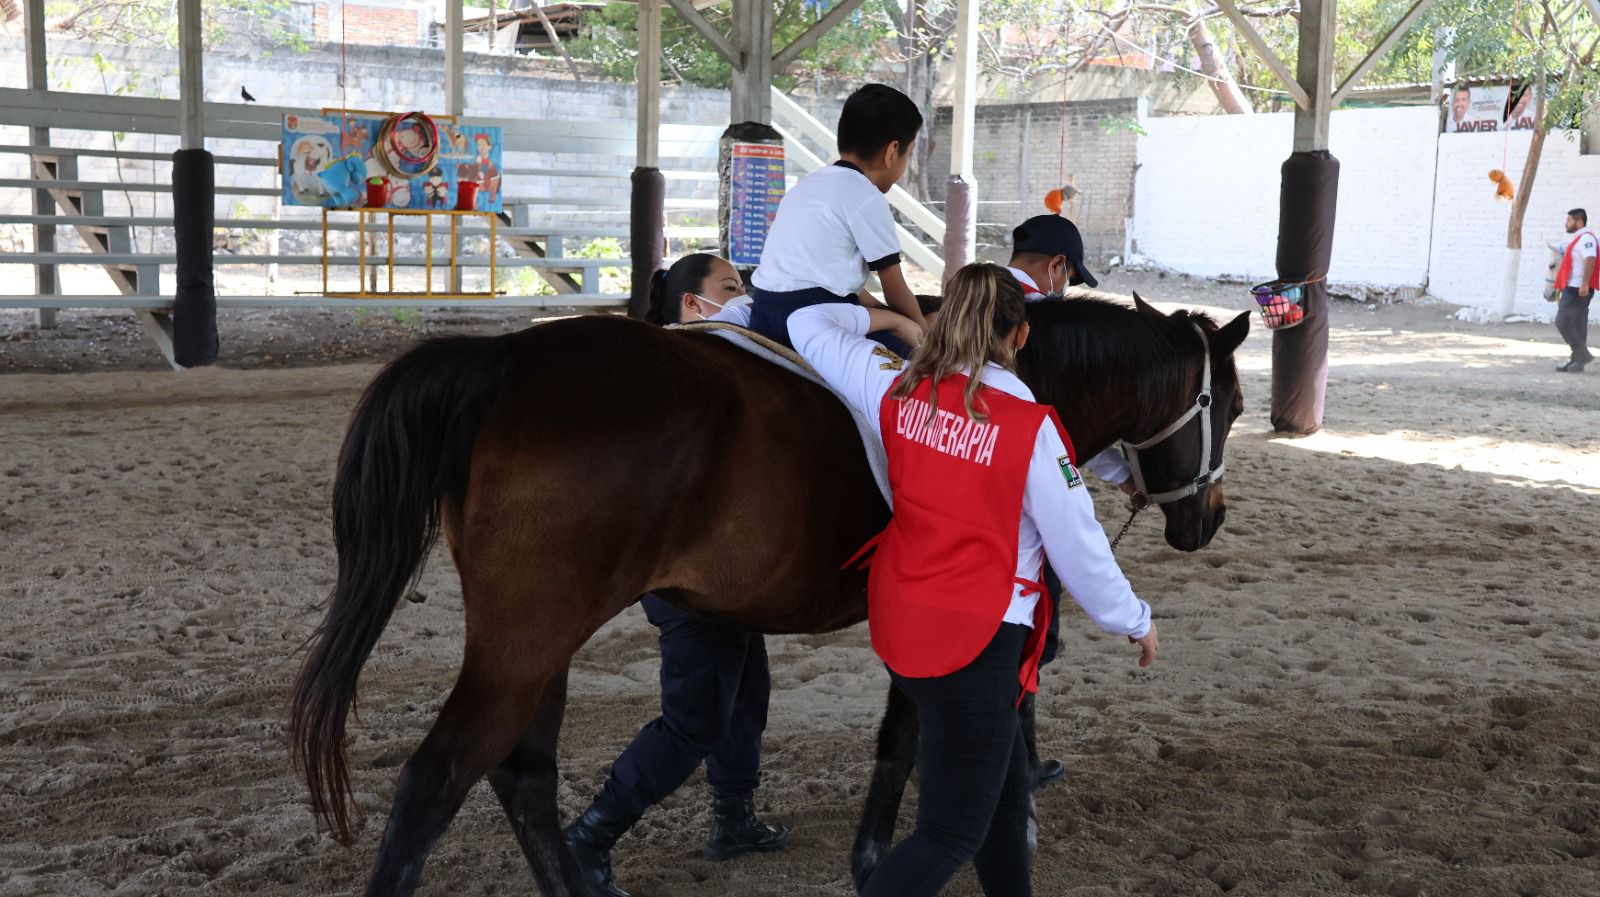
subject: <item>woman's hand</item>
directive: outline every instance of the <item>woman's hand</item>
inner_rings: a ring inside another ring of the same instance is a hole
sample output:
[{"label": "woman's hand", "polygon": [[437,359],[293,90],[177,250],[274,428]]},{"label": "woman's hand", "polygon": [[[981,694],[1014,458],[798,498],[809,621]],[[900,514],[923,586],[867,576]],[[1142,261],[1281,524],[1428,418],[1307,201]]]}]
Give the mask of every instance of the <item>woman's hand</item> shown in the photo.
[{"label": "woman's hand", "polygon": [[1141,656],[1138,663],[1140,667],[1148,667],[1157,655],[1159,646],[1156,624],[1152,621],[1149,630],[1145,636],[1136,639],[1130,636],[1129,642],[1140,646],[1142,650]]}]

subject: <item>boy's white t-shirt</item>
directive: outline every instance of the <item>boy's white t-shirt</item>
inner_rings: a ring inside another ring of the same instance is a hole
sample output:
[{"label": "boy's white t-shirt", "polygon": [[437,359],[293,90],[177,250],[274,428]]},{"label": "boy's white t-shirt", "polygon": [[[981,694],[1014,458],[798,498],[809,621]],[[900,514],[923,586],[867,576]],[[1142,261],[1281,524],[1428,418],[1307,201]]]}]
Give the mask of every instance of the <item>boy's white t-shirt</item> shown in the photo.
[{"label": "boy's white t-shirt", "polygon": [[1583,279],[1586,259],[1597,257],[1597,249],[1600,249],[1600,243],[1594,231],[1584,228],[1569,238],[1569,242],[1575,240],[1577,245],[1573,248],[1572,267],[1566,286],[1581,289],[1584,285]]},{"label": "boy's white t-shirt", "polygon": [[837,296],[853,296],[864,287],[870,272],[900,263],[900,245],[886,196],[857,168],[837,163],[818,170],[802,179],[783,197],[763,247],[760,263],[752,277],[753,286],[769,292],[787,292],[820,287]]}]

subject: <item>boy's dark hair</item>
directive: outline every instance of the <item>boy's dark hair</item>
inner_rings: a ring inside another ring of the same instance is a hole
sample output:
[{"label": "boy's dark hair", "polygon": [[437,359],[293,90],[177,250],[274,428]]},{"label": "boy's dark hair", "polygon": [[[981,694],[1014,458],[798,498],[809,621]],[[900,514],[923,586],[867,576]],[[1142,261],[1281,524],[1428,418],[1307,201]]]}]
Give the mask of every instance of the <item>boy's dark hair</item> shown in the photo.
[{"label": "boy's dark hair", "polygon": [[1575,208],[1570,210],[1567,214],[1580,220],[1583,225],[1587,225],[1587,214],[1585,209],[1581,208]]},{"label": "boy's dark hair", "polygon": [[837,146],[839,153],[868,157],[875,155],[891,142],[899,141],[901,153],[908,151],[922,127],[923,117],[913,101],[895,88],[882,84],[870,83],[855,91],[845,102],[837,127]]}]

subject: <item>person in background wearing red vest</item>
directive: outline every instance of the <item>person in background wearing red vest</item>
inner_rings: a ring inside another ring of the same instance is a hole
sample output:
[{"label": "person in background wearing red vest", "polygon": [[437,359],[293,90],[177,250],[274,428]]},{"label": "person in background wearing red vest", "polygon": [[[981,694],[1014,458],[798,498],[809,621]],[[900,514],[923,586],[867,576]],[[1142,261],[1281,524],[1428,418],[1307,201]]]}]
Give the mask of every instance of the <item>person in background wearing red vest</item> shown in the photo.
[{"label": "person in background wearing red vest", "polygon": [[888,457],[893,514],[871,561],[868,597],[870,638],[896,686],[917,706],[920,724],[917,759],[920,792],[915,832],[884,856],[862,890],[862,897],[933,897],[969,859],[988,897],[1031,896],[1030,797],[1032,778],[1016,705],[1037,686],[1037,665],[1052,601],[1038,581],[1047,556],[1075,600],[1098,626],[1139,644],[1141,667],[1155,659],[1159,643],[1148,605],[1135,595],[1114,560],[1064,432],[1051,409],[1038,403],[1013,371],[1015,354],[1028,338],[1023,291],[1000,265],[964,266],[946,286],[944,305],[909,366],[865,335],[886,329],[914,341],[917,325],[886,309],[831,303],[796,310],[787,322],[796,349],[843,398],[874,422]]},{"label": "person in background wearing red vest", "polygon": [[1574,236],[1566,248],[1554,282],[1562,288],[1555,323],[1558,331],[1571,350],[1570,360],[1556,369],[1561,372],[1582,373],[1587,364],[1596,360],[1586,346],[1590,303],[1595,290],[1600,288],[1600,265],[1597,260],[1600,238],[1588,226],[1586,210],[1577,207],[1568,212],[1565,231]]},{"label": "person in background wearing red vest", "polygon": [[[1085,265],[1083,239],[1078,227],[1063,215],[1047,214],[1031,217],[1013,229],[1013,251],[1006,269],[1020,284],[1026,301],[1062,300],[1064,287],[1082,285],[1095,289],[1099,281]],[[1080,466],[1130,495],[1136,492],[1130,469],[1120,448],[1113,445]],[[1065,766],[1058,759],[1040,760],[1036,742],[1029,739],[1028,748],[1037,783],[1041,785],[1065,777]],[[1051,619],[1041,666],[1049,665],[1056,658],[1058,646],[1059,612],[1059,607]],[[1053,593],[1060,593],[1059,582],[1048,567],[1043,580]],[[1030,714],[1035,710],[1030,702],[1023,711]]]}]

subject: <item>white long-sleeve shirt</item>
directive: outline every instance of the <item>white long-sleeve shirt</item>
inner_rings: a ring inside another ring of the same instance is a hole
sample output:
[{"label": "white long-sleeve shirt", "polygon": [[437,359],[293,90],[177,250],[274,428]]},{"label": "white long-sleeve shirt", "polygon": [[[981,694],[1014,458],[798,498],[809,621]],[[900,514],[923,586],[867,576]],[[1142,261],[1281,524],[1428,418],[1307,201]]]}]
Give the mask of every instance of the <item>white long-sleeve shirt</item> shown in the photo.
[{"label": "white long-sleeve shirt", "polygon": [[[1045,420],[1037,435],[1025,486],[1015,577],[1036,580],[1046,556],[1067,590],[1097,626],[1108,632],[1139,638],[1148,633],[1151,623],[1149,606],[1135,595],[1114,559],[1086,488],[1068,482],[1058,462],[1068,452],[1051,421]],[[898,376],[898,371],[885,368],[877,344],[864,338],[870,322],[865,308],[833,302],[795,311],[788,320],[791,339],[797,351],[842,397],[869,419],[881,441],[879,410],[884,397]],[[1028,401],[1034,400],[1030,389],[1010,372],[991,364],[980,372],[982,383]],[[1018,586],[1004,621],[1031,626],[1037,597],[1023,594]]]}]

